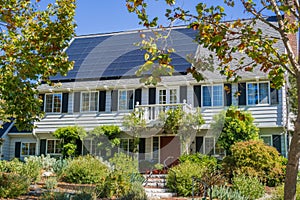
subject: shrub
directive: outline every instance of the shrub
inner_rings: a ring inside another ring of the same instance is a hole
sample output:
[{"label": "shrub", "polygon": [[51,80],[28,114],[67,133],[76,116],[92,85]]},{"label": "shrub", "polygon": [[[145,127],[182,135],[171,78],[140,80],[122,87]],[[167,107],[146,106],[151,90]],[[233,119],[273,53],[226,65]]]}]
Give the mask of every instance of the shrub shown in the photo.
[{"label": "shrub", "polygon": [[104,180],[108,170],[107,166],[102,163],[97,159],[89,155],[87,156],[81,156],[71,161],[70,162],[63,173],[63,175],[62,179],[67,182],[72,183],[90,184],[103,182],[102,181]]},{"label": "shrub", "polygon": [[58,184],[56,177],[50,177],[46,179],[45,182],[45,186],[47,190],[52,190],[56,188]]},{"label": "shrub", "polygon": [[39,181],[41,177],[41,173],[42,167],[40,163],[35,157],[31,156],[30,157],[26,157],[25,160],[25,165],[24,167],[26,168],[26,172],[31,179],[31,182]]},{"label": "shrub", "polygon": [[[177,191],[178,195],[185,196],[191,196],[192,194],[193,187],[192,180],[193,176],[195,178],[201,179],[202,175],[205,171],[206,167],[201,164],[197,163],[194,163],[188,160],[172,168],[169,172],[167,176],[167,186],[173,191]],[[195,188],[197,187],[199,186],[195,186]]]},{"label": "shrub", "polygon": [[265,144],[261,141],[247,141],[245,142],[239,142],[233,145],[231,149],[233,155],[229,156],[226,156],[223,161],[224,170],[230,175],[232,176],[232,173],[243,174],[251,176],[256,176],[261,181],[269,186],[273,186],[279,184],[284,180],[285,172],[285,167],[286,159],[279,155],[278,151],[273,147],[269,146]]},{"label": "shrub", "polygon": [[12,198],[17,197],[23,194],[27,193],[30,184],[30,180],[25,176],[23,176],[14,172],[10,172],[12,173],[0,173],[0,197],[3,198]]},{"label": "shrub", "polygon": [[138,171],[138,161],[134,159],[130,156],[127,155],[123,153],[117,153],[119,154],[115,154],[114,157],[110,158],[109,161],[112,166],[114,171],[121,171],[125,173],[127,173],[127,175],[133,173],[137,173]]},{"label": "shrub", "polygon": [[206,166],[208,168],[215,168],[217,165],[217,159],[214,157],[206,155],[199,153],[195,153],[193,154],[185,154],[180,156],[179,159],[180,163],[182,163],[188,160],[194,163],[198,163],[202,165],[202,166]]},{"label": "shrub", "polygon": [[68,164],[68,160],[64,159],[60,159],[56,160],[53,166],[53,170],[58,178],[59,179],[60,179],[67,167],[69,163]]},{"label": "shrub", "polygon": [[[284,198],[284,184],[281,185],[276,187],[274,191],[272,193],[272,200],[283,200]],[[297,182],[296,192],[297,190],[296,195],[296,200],[300,200],[300,184],[298,183]]]},{"label": "shrub", "polygon": [[122,200],[147,200],[147,196],[143,187],[141,183],[135,182],[133,182],[131,186],[129,191],[123,196],[119,199]]},{"label": "shrub", "polygon": [[265,192],[264,187],[256,177],[247,176],[243,175],[235,175],[233,179],[233,189],[237,190],[238,191],[244,196],[251,200],[254,200],[259,198],[263,196]]},{"label": "shrub", "polygon": [[236,190],[232,190],[231,188],[224,186],[214,186],[211,188],[212,192],[212,197],[213,199],[224,200],[248,200],[248,198],[243,196],[240,192]]}]

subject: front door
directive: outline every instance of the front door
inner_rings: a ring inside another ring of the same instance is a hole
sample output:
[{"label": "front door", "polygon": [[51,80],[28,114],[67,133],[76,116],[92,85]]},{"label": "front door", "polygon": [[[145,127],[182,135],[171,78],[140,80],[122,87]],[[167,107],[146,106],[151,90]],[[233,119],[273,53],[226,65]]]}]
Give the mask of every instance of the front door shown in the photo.
[{"label": "front door", "polygon": [[180,141],[178,136],[164,136],[160,137],[160,163],[164,164],[164,162],[165,160],[165,164],[168,166],[174,162],[176,160],[177,160],[180,155]]}]

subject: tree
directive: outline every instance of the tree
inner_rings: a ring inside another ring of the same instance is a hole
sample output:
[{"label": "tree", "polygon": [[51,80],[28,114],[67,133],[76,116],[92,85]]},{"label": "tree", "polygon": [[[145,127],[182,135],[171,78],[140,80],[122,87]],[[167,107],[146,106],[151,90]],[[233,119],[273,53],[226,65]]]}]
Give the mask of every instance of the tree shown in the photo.
[{"label": "tree", "polygon": [[58,128],[53,134],[56,138],[61,139],[61,143],[62,153],[63,157],[66,157],[77,156],[81,154],[81,152],[78,152],[78,146],[76,145],[80,145],[83,143],[81,143],[86,136],[87,134],[85,130],[81,127],[75,126],[68,126],[66,127]]},{"label": "tree", "polygon": [[[262,0],[258,1],[248,0],[224,0],[225,6],[235,6],[235,2],[240,2],[247,13],[251,14],[253,18],[249,20],[242,20],[238,19],[232,22],[223,22],[222,20],[226,15],[224,8],[218,5],[209,7],[205,4],[200,2],[195,5],[196,11],[195,15],[179,7],[171,7],[167,9],[165,15],[170,21],[179,20],[189,24],[188,27],[197,31],[196,42],[213,52],[219,61],[220,70],[221,74],[227,76],[228,80],[238,80],[240,77],[237,72],[244,71],[252,71],[257,68],[268,75],[274,88],[279,88],[285,83],[285,71],[296,78],[296,83],[298,102],[300,99],[300,64],[294,43],[295,44],[296,38],[295,34],[298,30],[299,26],[300,12],[300,5],[298,0]],[[294,200],[296,192],[296,181],[299,163],[300,153],[300,104],[298,103],[297,111],[297,118],[295,122],[295,130],[290,145],[285,184],[285,200]],[[136,13],[142,25],[149,28],[158,26],[156,17],[150,21],[147,11],[147,3],[143,0],[126,0],[128,11]],[[150,52],[159,52],[151,56],[145,56],[146,62],[144,66],[151,67],[155,61],[163,68],[172,68],[170,54],[166,49],[158,51],[149,46],[144,49]],[[195,78],[201,77],[201,71],[197,70],[197,65],[192,65],[188,72],[192,73]],[[266,25],[274,34],[265,33],[255,25],[262,23]],[[276,16],[277,22],[271,22],[267,20],[265,13]],[[171,6],[175,4],[175,0],[163,0],[167,4]],[[286,51],[277,51],[278,45],[284,46]],[[241,54],[240,60],[235,56]],[[145,41],[144,44],[150,44]]]},{"label": "tree", "polygon": [[257,140],[259,137],[259,130],[253,123],[254,119],[251,114],[245,111],[241,111],[236,108],[232,106],[227,109],[226,113],[222,111],[222,112],[215,117],[215,123],[212,124],[212,129],[215,130],[214,132],[218,134],[220,133],[218,140],[218,144],[225,149],[227,155],[231,155],[230,147],[237,142],[252,140]]},{"label": "tree", "polygon": [[31,129],[33,126],[33,122],[38,120],[42,117],[41,104],[41,99],[37,98],[38,92],[37,88],[42,82],[46,82],[50,84],[49,77],[59,73],[63,75],[73,67],[73,63],[69,61],[64,49],[68,46],[70,41],[74,36],[74,30],[75,0],[56,0],[56,4],[49,4],[46,10],[39,9],[39,0],[34,3],[30,0],[0,0],[0,83],[0,92],[1,96],[0,105],[0,121],[9,121],[9,119],[14,118],[18,128],[25,129]]}]

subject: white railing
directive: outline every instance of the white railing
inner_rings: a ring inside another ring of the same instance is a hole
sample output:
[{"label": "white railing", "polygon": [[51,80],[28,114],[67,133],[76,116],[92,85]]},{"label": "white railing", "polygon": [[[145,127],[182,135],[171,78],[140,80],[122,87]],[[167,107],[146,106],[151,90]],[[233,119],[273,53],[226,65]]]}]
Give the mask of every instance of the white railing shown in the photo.
[{"label": "white railing", "polygon": [[143,105],[139,105],[139,102],[137,102],[136,106],[137,112],[138,110],[141,114],[141,117],[148,122],[154,121],[159,119],[159,116],[161,112],[166,112],[171,109],[175,109],[180,107],[182,108],[184,112],[189,113],[193,112],[194,110],[192,106],[186,103],[185,99],[184,102],[184,103],[165,104],[155,104]]}]

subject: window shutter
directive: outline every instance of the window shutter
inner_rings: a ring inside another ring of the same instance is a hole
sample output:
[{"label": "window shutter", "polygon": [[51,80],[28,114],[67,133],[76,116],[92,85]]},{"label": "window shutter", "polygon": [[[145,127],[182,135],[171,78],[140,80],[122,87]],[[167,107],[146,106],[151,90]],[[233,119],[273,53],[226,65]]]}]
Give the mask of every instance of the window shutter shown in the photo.
[{"label": "window shutter", "polygon": [[69,93],[63,93],[62,98],[62,113],[68,113],[68,101]]},{"label": "window shutter", "polygon": [[104,111],[105,111],[106,103],[106,91],[99,91],[99,112]]},{"label": "window shutter", "polygon": [[111,102],[112,100],[111,105],[111,111],[117,111],[118,109],[118,90],[114,90],[112,91],[111,92]]},{"label": "window shutter", "polygon": [[187,99],[187,86],[180,86],[180,103],[183,103],[185,99],[186,101]]},{"label": "window shutter", "polygon": [[281,136],[279,135],[272,135],[273,145],[278,151],[280,154],[281,152]]},{"label": "window shutter", "polygon": [[145,140],[147,139],[143,138],[139,138],[139,147],[138,145],[139,151],[139,160],[144,160],[145,158],[146,146],[146,142]]},{"label": "window shutter", "polygon": [[79,92],[75,92],[74,95],[74,109],[73,107],[74,112],[80,112],[80,97],[81,93]]},{"label": "window shutter", "polygon": [[40,155],[43,155],[41,154],[46,155],[46,139],[41,139],[40,142]]},{"label": "window shutter", "polygon": [[135,94],[134,107],[137,103],[138,101],[141,106],[142,96],[142,89],[137,89],[135,90]]},{"label": "window shutter", "polygon": [[44,104],[45,98],[45,94],[39,94],[39,99],[43,100],[42,101],[40,108],[42,112],[43,110],[44,112]]},{"label": "window shutter", "polygon": [[156,88],[149,88],[149,99],[148,100],[149,104],[156,104]]},{"label": "window shutter", "polygon": [[20,158],[21,152],[21,142],[15,142],[15,156],[16,158]]},{"label": "window shutter", "polygon": [[270,89],[271,103],[273,105],[275,105],[279,103],[278,92],[278,90],[274,88],[271,87]]},{"label": "window shutter", "polygon": [[227,106],[231,106],[232,102],[232,88],[231,84],[224,84],[224,105]]},{"label": "window shutter", "polygon": [[194,107],[201,107],[201,85],[195,85],[194,88]]},{"label": "window shutter", "polygon": [[130,90],[128,91],[127,92],[127,96],[129,99],[128,104],[128,108],[129,110],[133,109],[134,105],[133,106],[134,103],[133,92],[134,91]]},{"label": "window shutter", "polygon": [[202,148],[203,144],[203,137],[202,136],[200,137],[196,137],[196,152],[204,153],[203,152]]},{"label": "window shutter", "polygon": [[238,86],[238,91],[240,94],[238,97],[238,105],[246,105],[246,94],[247,96],[246,91],[246,83],[239,83]]}]

